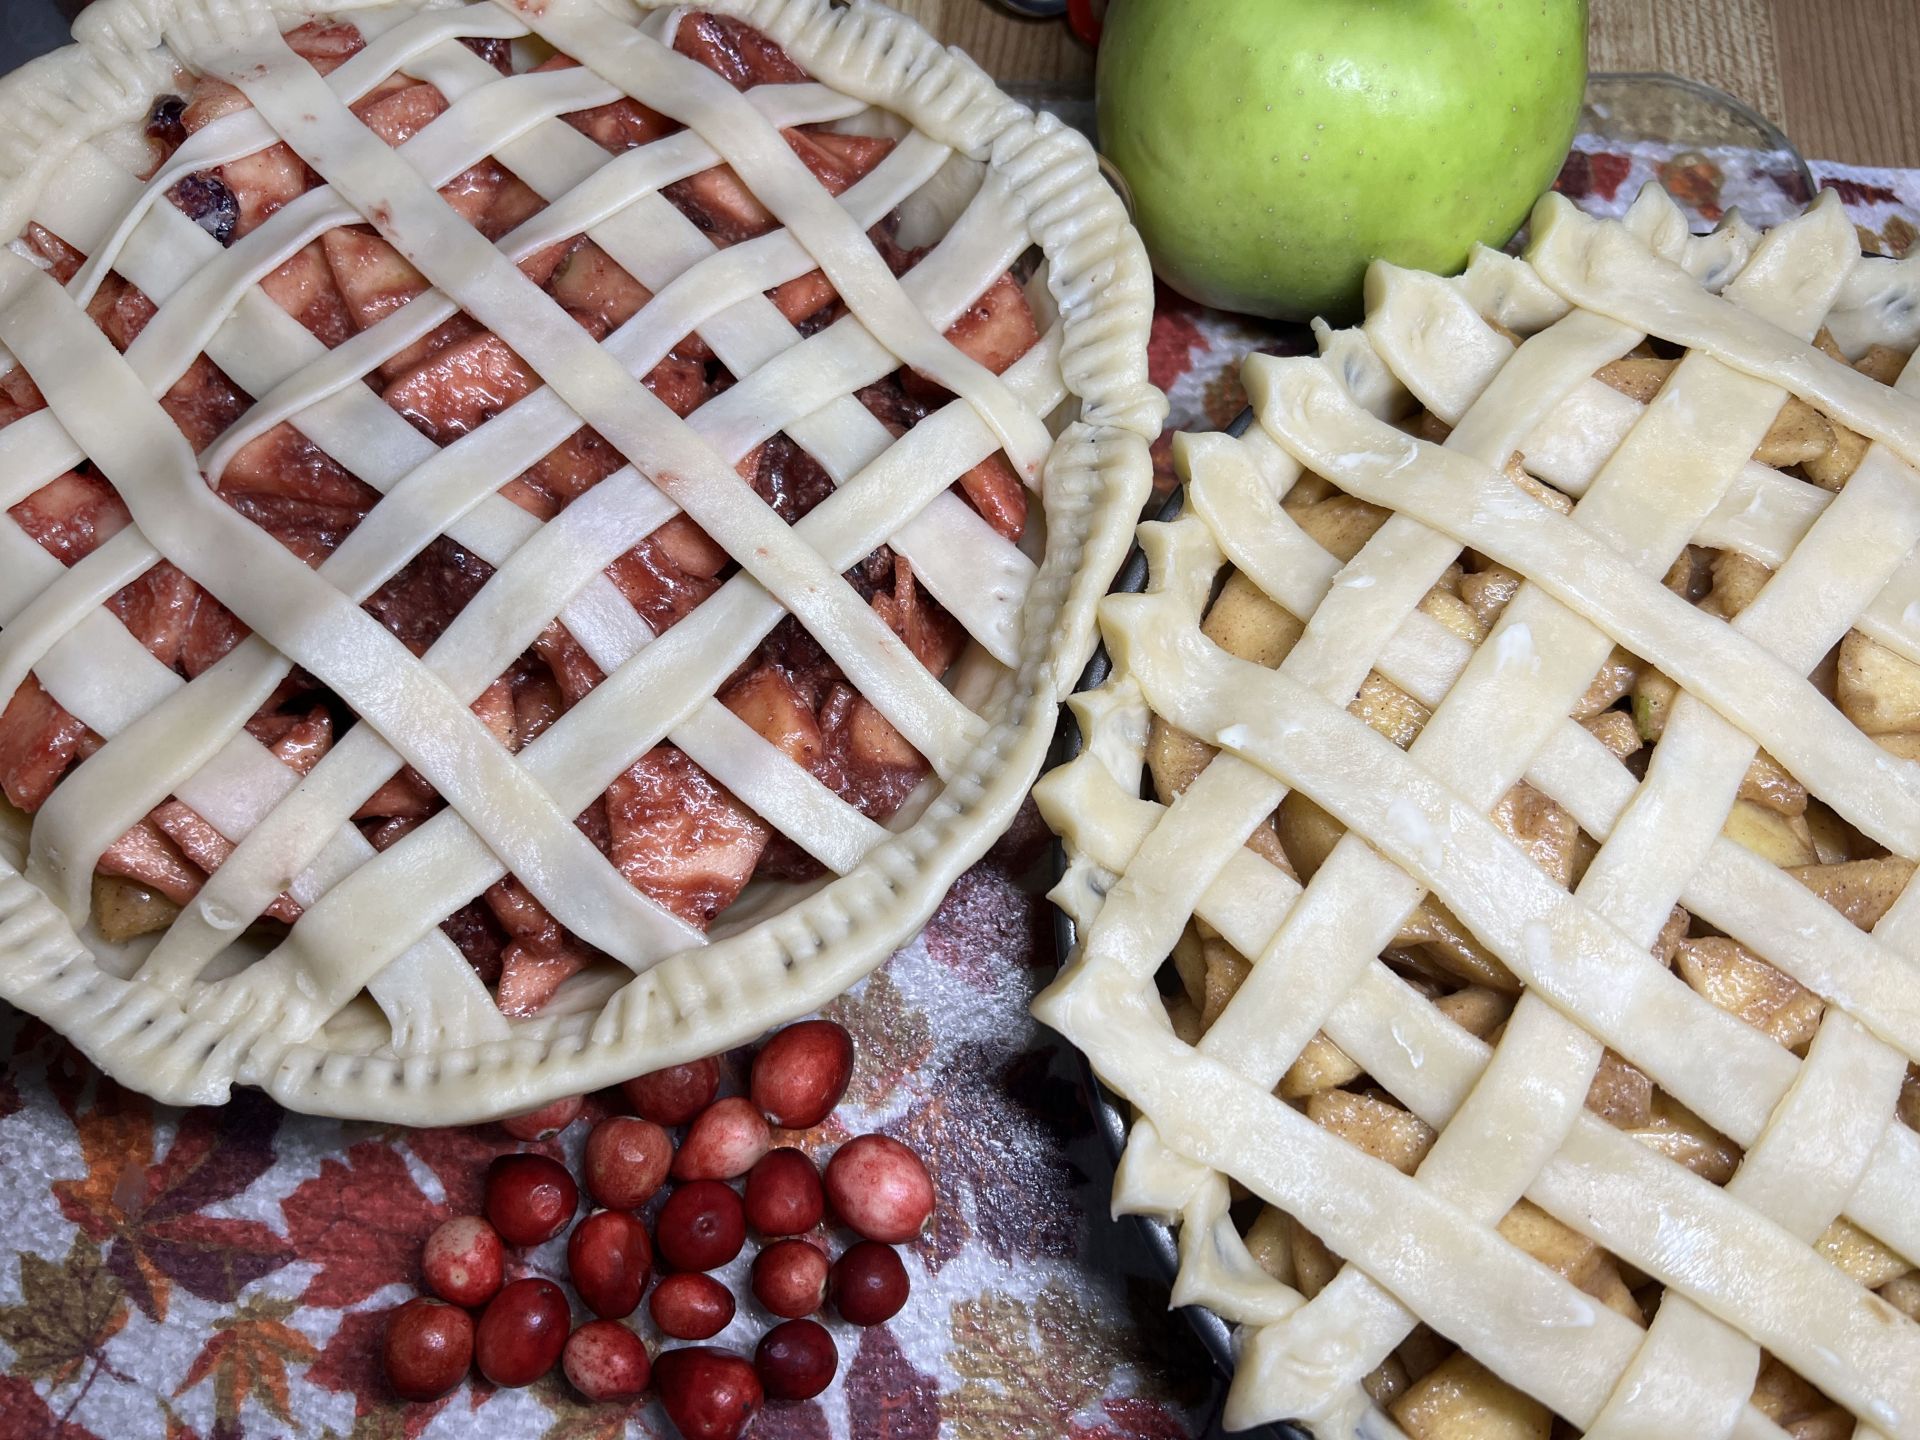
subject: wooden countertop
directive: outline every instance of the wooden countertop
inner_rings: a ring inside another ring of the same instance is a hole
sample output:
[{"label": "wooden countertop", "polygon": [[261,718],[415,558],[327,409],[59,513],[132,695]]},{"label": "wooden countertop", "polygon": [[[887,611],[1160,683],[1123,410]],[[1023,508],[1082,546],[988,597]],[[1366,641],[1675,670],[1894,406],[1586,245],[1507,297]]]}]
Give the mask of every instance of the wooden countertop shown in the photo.
[{"label": "wooden countertop", "polygon": [[[1806,157],[1866,165],[1920,168],[1920,7],[1913,0],[1592,0],[1590,62],[1595,70],[1662,70],[1710,83],[1745,100],[1782,127]],[[1060,21],[1019,21],[983,0],[891,0],[943,38],[962,46],[1001,81],[1091,84],[1092,58]]]}]

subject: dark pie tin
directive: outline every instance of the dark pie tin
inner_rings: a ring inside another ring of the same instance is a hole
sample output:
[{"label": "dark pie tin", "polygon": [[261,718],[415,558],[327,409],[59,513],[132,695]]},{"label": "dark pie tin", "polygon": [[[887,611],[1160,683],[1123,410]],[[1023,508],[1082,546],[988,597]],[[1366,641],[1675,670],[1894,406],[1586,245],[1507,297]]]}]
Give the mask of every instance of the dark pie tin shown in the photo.
[{"label": "dark pie tin", "polygon": [[[1082,1052],[1075,1051],[1097,1130],[1110,1159],[1116,1166],[1123,1151],[1131,1118],[1125,1102],[1103,1084]],[[1184,1316],[1221,1371],[1230,1375],[1236,1364],[1233,1327],[1217,1314],[1200,1306],[1183,1307]],[[1175,1227],[1144,1216],[1130,1216],[1127,1221],[1135,1225],[1170,1287],[1179,1269],[1178,1243]],[[1147,559],[1136,543],[1112,584],[1110,593],[1137,593],[1145,588],[1148,577]],[[1065,763],[1079,753],[1083,741],[1077,723],[1069,712],[1063,710],[1048,768]],[[1076,692],[1097,688],[1111,674],[1111,660],[1102,645],[1097,648],[1075,686]],[[1063,911],[1053,910],[1053,929],[1059,961],[1064,963],[1076,940],[1074,923]],[[1257,1440],[1313,1440],[1305,1430],[1284,1424],[1231,1433]],[[1151,519],[1170,522],[1183,510],[1183,492],[1177,487]],[[1241,436],[1255,419],[1250,408],[1242,412],[1228,428],[1229,435]],[[1053,851],[1053,879],[1058,880],[1065,870],[1064,847],[1056,840]]]}]

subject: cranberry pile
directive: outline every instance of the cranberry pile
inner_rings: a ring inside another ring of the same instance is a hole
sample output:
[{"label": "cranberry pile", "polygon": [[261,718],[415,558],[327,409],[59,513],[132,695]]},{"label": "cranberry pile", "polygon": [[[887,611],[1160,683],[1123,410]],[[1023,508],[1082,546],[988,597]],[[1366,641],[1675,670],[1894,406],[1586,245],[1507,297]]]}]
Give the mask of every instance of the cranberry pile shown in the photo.
[{"label": "cranberry pile", "polygon": [[[421,1261],[429,1295],[407,1301],[390,1314],[383,1360],[394,1393],[413,1402],[437,1399],[458,1385],[474,1365],[495,1386],[527,1386],[560,1365],[572,1386],[590,1402],[632,1400],[651,1387],[687,1440],[735,1440],[767,1399],[802,1400],[821,1394],[838,1370],[838,1348],[816,1316],[830,1303],[850,1325],[875,1326],[898,1314],[909,1294],[909,1275],[893,1246],[916,1237],[934,1209],[932,1181],[916,1154],[883,1134],[862,1135],[841,1146],[821,1172],[801,1149],[775,1145],[774,1128],[804,1130],[823,1122],[845,1094],[853,1066],[852,1040],[840,1025],[815,1019],[776,1032],[753,1060],[748,1095],[717,1098],[721,1068],[713,1057],[641,1075],[621,1087],[630,1113],[595,1124],[585,1144],[579,1180],[555,1159],[529,1152],[502,1155],[488,1169],[482,1215],[449,1218],[427,1239]],[[653,1324],[666,1340],[706,1342],[734,1320],[738,1298],[712,1272],[740,1256],[750,1231],[760,1239],[749,1279],[752,1297],[774,1320],[750,1359],[720,1346],[693,1343],[654,1354],[627,1322],[645,1298]],[[574,1226],[565,1252],[574,1294],[593,1318],[575,1327],[570,1299],[559,1283],[535,1275],[508,1281],[507,1247],[537,1247],[564,1232],[579,1210],[581,1184],[596,1208]],[[524,1141],[554,1137],[580,1117],[582,1100],[575,1096],[503,1122],[509,1133]],[[830,1216],[860,1238],[830,1261],[824,1227]],[[664,1272],[646,1296],[657,1262]],[[677,1147],[669,1129],[686,1126]]]}]

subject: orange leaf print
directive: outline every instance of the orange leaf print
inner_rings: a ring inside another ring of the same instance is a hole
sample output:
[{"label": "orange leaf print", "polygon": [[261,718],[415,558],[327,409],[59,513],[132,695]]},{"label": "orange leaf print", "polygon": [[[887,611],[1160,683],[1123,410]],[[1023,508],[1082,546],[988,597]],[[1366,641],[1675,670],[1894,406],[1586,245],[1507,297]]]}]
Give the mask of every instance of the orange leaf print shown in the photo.
[{"label": "orange leaf print", "polygon": [[290,1299],[254,1297],[233,1314],[215,1321],[213,1332],[175,1392],[176,1397],[213,1377],[216,1418],[224,1425],[235,1421],[244,1402],[251,1396],[283,1423],[291,1423],[288,1365],[310,1365],[320,1354],[310,1338],[284,1323],[296,1304]]},{"label": "orange leaf print", "polygon": [[248,1284],[286,1264],[291,1255],[284,1241],[258,1222],[204,1215],[203,1208],[237,1197],[271,1166],[280,1111],[263,1097],[242,1093],[220,1111],[194,1110],[182,1114],[168,1144],[146,1099],[102,1081],[89,1106],[69,1105],[88,1170],[81,1179],[57,1181],[52,1189],[63,1214],[91,1238],[108,1245],[107,1266],[141,1310],[156,1321],[165,1319],[173,1283],[213,1302],[232,1302]]}]

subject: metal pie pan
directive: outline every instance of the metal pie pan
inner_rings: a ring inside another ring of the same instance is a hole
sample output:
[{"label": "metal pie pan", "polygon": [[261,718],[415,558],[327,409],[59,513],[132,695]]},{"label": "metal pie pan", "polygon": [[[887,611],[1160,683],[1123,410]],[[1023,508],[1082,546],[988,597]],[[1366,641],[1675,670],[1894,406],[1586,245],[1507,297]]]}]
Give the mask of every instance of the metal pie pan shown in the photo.
[{"label": "metal pie pan", "polygon": [[[1097,1130],[1111,1161],[1117,1166],[1131,1121],[1130,1107],[1101,1081],[1082,1052],[1075,1051]],[[1199,1306],[1182,1307],[1184,1316],[1221,1371],[1230,1376],[1236,1365],[1234,1327],[1217,1313]],[[1179,1272],[1177,1227],[1145,1216],[1130,1216],[1170,1287]],[[1135,593],[1144,589],[1149,575],[1145,554],[1135,545],[1112,585],[1111,593]],[[1082,738],[1072,715],[1063,710],[1049,767],[1065,763],[1079,753]],[[1105,682],[1111,672],[1111,662],[1103,645],[1096,650],[1075,687],[1077,691],[1090,690]],[[1053,910],[1053,929],[1059,961],[1064,963],[1076,940],[1076,927],[1064,912]],[[1233,1433],[1259,1440],[1313,1440],[1309,1433],[1293,1425],[1282,1424]],[[1177,488],[1152,518],[1159,522],[1177,518],[1183,507],[1183,492]],[[1239,437],[1254,420],[1250,407],[1237,417],[1226,432]],[[1056,840],[1053,852],[1053,878],[1057,880],[1065,871],[1064,847]]]}]

